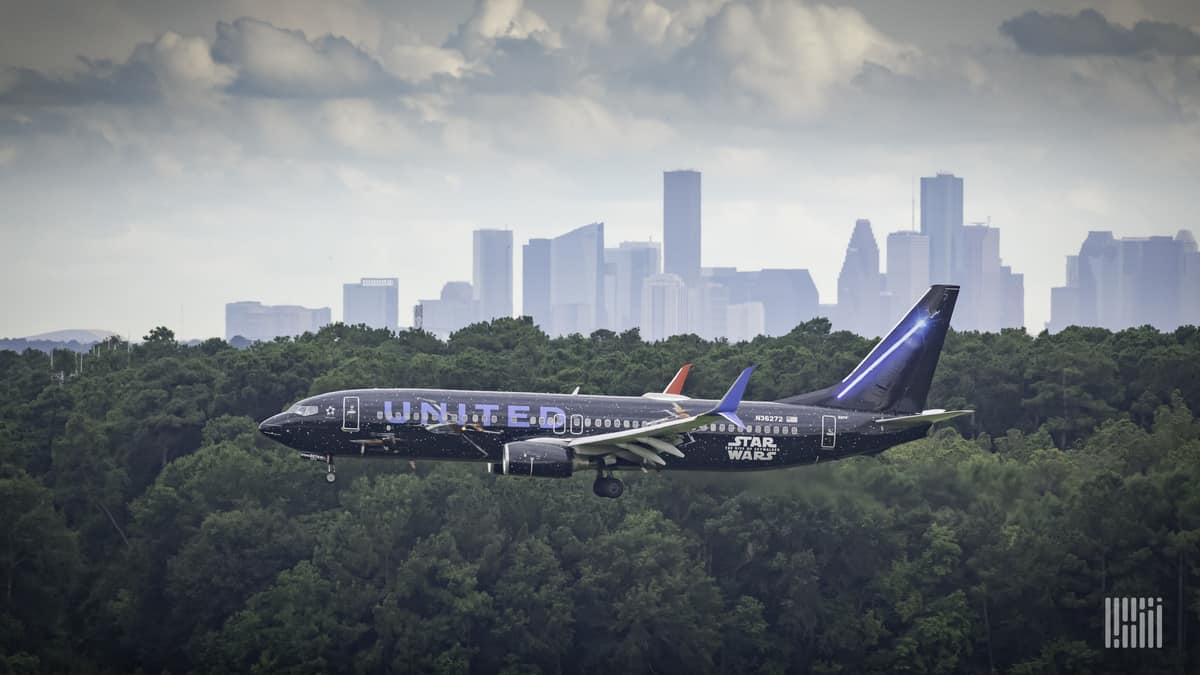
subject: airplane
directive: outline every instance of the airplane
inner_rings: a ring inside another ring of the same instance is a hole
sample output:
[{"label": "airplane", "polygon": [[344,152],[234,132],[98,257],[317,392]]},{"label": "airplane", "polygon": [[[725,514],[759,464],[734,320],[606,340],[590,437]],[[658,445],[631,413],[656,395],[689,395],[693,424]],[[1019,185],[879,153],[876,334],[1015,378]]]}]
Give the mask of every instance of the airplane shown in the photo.
[{"label": "airplane", "polygon": [[683,367],[664,392],[630,396],[567,394],[429,389],[364,389],[337,391],[307,398],[260,423],[259,431],[311,459],[326,462],[328,482],[336,480],[334,458],[350,456],[485,463],[489,472],[506,476],[568,478],[578,471],[595,471],[594,494],[615,499],[625,491],[616,471],[681,470],[726,471],[775,469],[880,453],[887,448],[925,436],[933,424],[974,412],[970,410],[925,409],[925,403],[960,287],[934,284],[850,373],[833,386],[775,401],[743,401],[754,366],[744,369],[719,400],[692,399],[680,393],[690,365]]}]

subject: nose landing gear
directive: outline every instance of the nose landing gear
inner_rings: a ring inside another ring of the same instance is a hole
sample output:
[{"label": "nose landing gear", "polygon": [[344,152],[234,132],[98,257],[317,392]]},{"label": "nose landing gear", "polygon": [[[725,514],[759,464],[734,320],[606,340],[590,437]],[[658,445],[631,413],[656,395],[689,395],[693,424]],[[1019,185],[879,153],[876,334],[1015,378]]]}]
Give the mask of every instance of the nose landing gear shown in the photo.
[{"label": "nose landing gear", "polygon": [[334,459],[332,455],[326,455],[327,468],[326,481],[329,483],[333,483],[336,481],[336,477]]},{"label": "nose landing gear", "polygon": [[603,473],[598,471],[593,487],[594,494],[598,496],[613,499],[620,497],[623,493],[623,482],[611,475],[604,476]]}]

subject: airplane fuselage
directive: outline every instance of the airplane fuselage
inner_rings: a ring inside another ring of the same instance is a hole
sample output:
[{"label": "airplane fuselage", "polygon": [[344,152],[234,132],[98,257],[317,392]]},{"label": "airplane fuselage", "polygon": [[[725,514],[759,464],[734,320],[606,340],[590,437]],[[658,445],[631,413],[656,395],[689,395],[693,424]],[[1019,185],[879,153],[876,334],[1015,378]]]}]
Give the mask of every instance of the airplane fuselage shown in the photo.
[{"label": "airplane fuselage", "polygon": [[[423,389],[366,389],[335,392],[308,398],[264,423],[262,432],[299,451],[319,457],[358,456],[426,460],[500,463],[507,443],[540,439],[568,440],[642,426],[674,417],[700,414],[714,406],[715,401],[663,395],[636,397]],[[816,463],[856,455],[877,453],[894,445],[925,436],[929,423],[896,429],[877,424],[878,413],[771,402],[743,401],[736,410],[745,428],[720,420],[686,432],[677,448],[683,456],[667,456],[663,468],[673,470],[761,470]],[[646,464],[619,457],[605,459],[607,469],[641,468]],[[579,454],[574,458],[578,469],[602,460]]]}]

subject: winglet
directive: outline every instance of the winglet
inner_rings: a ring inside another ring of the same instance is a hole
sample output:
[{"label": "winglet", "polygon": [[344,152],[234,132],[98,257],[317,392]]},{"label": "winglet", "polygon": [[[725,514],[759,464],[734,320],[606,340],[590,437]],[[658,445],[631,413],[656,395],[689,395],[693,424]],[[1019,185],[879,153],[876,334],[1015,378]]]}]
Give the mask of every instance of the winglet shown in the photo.
[{"label": "winglet", "polygon": [[721,416],[737,425],[740,430],[746,427],[735,413],[745,392],[750,377],[756,366],[750,366],[741,373],[718,404],[709,413]]},{"label": "winglet", "polygon": [[685,364],[677,372],[663,392],[664,394],[681,395],[684,384],[691,368],[691,364]]}]

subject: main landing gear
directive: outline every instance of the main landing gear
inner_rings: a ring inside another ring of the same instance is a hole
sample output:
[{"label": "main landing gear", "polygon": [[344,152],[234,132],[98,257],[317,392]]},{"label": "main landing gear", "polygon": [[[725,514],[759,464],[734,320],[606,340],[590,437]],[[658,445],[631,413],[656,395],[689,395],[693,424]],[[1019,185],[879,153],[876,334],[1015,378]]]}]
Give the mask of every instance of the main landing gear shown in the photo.
[{"label": "main landing gear", "polygon": [[610,475],[604,477],[603,473],[598,471],[593,487],[594,494],[598,496],[613,499],[620,497],[623,493],[624,488],[622,481]]}]

